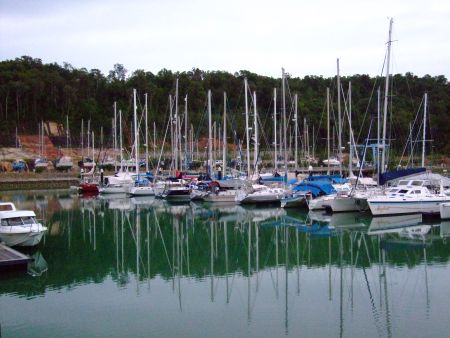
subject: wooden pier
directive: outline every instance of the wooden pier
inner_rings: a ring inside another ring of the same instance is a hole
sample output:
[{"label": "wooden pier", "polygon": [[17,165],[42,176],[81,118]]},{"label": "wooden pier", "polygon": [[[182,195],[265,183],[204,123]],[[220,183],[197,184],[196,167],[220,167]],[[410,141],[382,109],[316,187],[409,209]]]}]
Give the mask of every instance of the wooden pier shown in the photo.
[{"label": "wooden pier", "polygon": [[5,245],[0,243],[0,271],[7,270],[26,270],[28,262],[32,260],[30,257],[15,250]]}]

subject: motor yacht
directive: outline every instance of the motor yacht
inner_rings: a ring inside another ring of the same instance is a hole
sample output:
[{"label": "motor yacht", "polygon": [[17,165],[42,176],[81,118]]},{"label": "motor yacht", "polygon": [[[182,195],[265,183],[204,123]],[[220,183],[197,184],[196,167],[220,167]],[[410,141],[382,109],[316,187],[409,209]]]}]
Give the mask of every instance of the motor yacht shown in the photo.
[{"label": "motor yacht", "polygon": [[9,246],[34,246],[38,244],[47,230],[47,228],[37,221],[35,212],[30,210],[17,210],[14,204],[10,202],[0,203],[0,240]]}]

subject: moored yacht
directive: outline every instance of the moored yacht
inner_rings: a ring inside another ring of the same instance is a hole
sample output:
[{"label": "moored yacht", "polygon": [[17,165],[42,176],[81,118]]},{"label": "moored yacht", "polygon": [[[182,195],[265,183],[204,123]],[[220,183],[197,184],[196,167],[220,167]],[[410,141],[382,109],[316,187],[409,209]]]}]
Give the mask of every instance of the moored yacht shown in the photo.
[{"label": "moored yacht", "polygon": [[398,186],[390,188],[386,191],[385,195],[375,196],[368,198],[367,202],[371,211],[374,216],[383,215],[408,214],[416,213],[429,214],[439,214],[441,203],[450,202],[450,197],[442,193],[432,193],[428,188],[424,186],[425,181],[421,180],[404,180],[399,182]]},{"label": "moored yacht", "polygon": [[262,185],[254,184],[249,192],[247,189],[241,189],[237,191],[235,201],[242,204],[251,203],[272,203],[279,202],[284,195],[288,192],[283,188],[273,187],[269,187]]}]

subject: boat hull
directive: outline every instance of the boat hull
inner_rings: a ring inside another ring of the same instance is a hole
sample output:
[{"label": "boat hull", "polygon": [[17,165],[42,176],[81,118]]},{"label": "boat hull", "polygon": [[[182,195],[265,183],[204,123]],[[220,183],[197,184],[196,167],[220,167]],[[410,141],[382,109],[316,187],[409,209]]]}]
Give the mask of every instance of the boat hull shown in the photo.
[{"label": "boat hull", "polygon": [[13,233],[9,232],[0,231],[0,237],[1,241],[5,243],[8,246],[34,246],[38,245],[47,229],[45,227],[41,227],[41,230],[36,231],[18,232]]},{"label": "boat hull", "polygon": [[236,203],[236,191],[230,192],[232,191],[222,191],[224,192],[215,193],[211,193],[204,197],[204,201],[206,202],[219,203]]},{"label": "boat hull", "polygon": [[284,208],[290,208],[301,207],[305,207],[307,203],[306,201],[306,197],[303,195],[301,196],[292,196],[284,198],[281,199],[281,207]]},{"label": "boat hull", "polygon": [[450,203],[442,203],[440,206],[440,215],[441,219],[450,219]]},{"label": "boat hull", "polygon": [[130,194],[134,196],[154,196],[155,194],[155,192],[153,188],[151,187],[131,187],[129,190],[129,194]]},{"label": "boat hull", "polygon": [[329,201],[329,206],[332,212],[353,212],[360,211],[360,207],[356,202],[355,198],[349,196],[345,196],[339,197],[339,196]]},{"label": "boat hull", "polygon": [[369,207],[371,212],[373,216],[385,215],[408,214],[420,213],[425,214],[440,214],[440,205],[445,202],[448,202],[448,200],[441,200],[437,199],[429,200],[407,201],[391,201],[379,200],[373,199],[375,200],[368,200]]}]

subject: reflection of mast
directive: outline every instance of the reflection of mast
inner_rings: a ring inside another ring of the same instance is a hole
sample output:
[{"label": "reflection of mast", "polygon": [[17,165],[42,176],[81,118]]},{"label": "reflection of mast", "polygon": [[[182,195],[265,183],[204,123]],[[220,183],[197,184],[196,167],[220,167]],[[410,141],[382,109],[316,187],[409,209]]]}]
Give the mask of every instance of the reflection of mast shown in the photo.
[{"label": "reflection of mast", "polygon": [[387,289],[387,284],[386,263],[386,253],[384,249],[382,249],[383,269],[384,289],[385,304],[386,310],[385,309],[386,316],[387,337],[392,337],[391,327],[390,318],[389,307]]},{"label": "reflection of mast", "polygon": [[275,243],[276,243],[275,247],[276,251],[276,294],[277,300],[279,295],[278,292],[279,292],[278,287],[278,267],[279,263],[278,258],[278,227],[275,228],[276,232],[276,239]]},{"label": "reflection of mast", "polygon": [[214,229],[213,226],[213,222],[210,222],[210,266],[211,286],[211,302],[214,302],[214,251],[214,238],[213,233]]},{"label": "reflection of mast", "polygon": [[342,267],[343,261],[343,245],[342,230],[339,235],[339,252],[340,256],[339,260],[340,270],[340,337],[343,337],[343,333],[344,329],[343,324],[344,324],[343,315],[343,265]]},{"label": "reflection of mast", "polygon": [[224,232],[225,250],[225,262],[226,276],[225,274],[226,282],[226,299],[227,305],[229,302],[229,289],[228,270],[228,248],[227,229],[227,223],[228,222],[224,221]]},{"label": "reflection of mast", "polygon": [[258,291],[259,287],[259,226],[256,221],[255,224],[255,228],[256,246],[256,291]]},{"label": "reflection of mast", "polygon": [[140,254],[140,210],[136,208],[136,280],[137,294],[139,294],[139,286],[140,266],[139,262]]},{"label": "reflection of mast", "polygon": [[288,279],[289,259],[289,228],[290,227],[286,226],[284,227],[285,231],[285,333],[288,334]]},{"label": "reflection of mast", "polygon": [[333,300],[332,299],[332,291],[331,274],[331,237],[329,237],[328,240],[328,247],[329,265],[328,263],[329,269],[329,274],[328,272],[329,278],[329,301]]},{"label": "reflection of mast", "polygon": [[[426,295],[427,313],[427,318],[429,318],[430,305],[429,292],[428,285],[427,266],[427,256],[425,243],[424,244],[424,249],[423,247],[424,255],[424,259],[425,279]],[[423,240],[425,241],[425,239]]]},{"label": "reflection of mast", "polygon": [[299,255],[299,233],[300,232],[296,231],[296,253],[297,263],[297,293],[299,296],[300,292],[300,273],[299,268],[300,264]]},{"label": "reflection of mast", "polygon": [[248,318],[248,322],[252,321],[251,320],[251,311],[250,307],[251,291],[251,222],[249,222],[248,227],[248,275],[247,279],[248,293],[248,307],[248,314],[247,312]]},{"label": "reflection of mast", "polygon": [[151,266],[151,262],[150,241],[150,224],[149,219],[150,215],[147,211],[146,217],[146,221],[147,237],[146,242],[147,240],[147,274],[148,288],[150,291],[150,286]]}]

